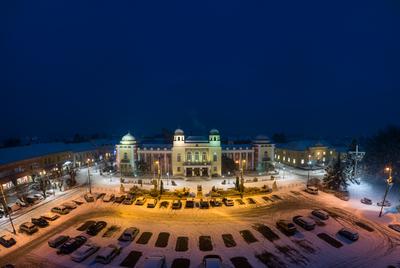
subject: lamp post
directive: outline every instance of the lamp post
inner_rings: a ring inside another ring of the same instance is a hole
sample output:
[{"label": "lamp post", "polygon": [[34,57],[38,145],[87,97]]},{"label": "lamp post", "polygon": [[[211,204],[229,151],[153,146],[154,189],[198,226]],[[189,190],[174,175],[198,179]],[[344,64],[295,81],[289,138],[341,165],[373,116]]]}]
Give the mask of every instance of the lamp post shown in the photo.
[{"label": "lamp post", "polygon": [[0,182],[1,195],[2,193],[3,201],[4,201],[5,209],[9,217],[10,223],[13,229],[13,234],[16,235],[16,231],[13,223],[10,211],[9,212],[8,207],[4,192],[3,187],[3,186]]},{"label": "lamp post", "polygon": [[379,217],[381,217],[383,210],[384,205],[386,200],[387,194],[390,188],[393,184],[392,173],[392,168],[390,167],[386,167],[385,170],[388,174],[388,177],[386,181],[387,183],[385,192],[381,207],[380,214],[379,212]]},{"label": "lamp post", "polygon": [[308,174],[307,183],[307,187],[309,185],[310,175],[311,164],[312,164],[311,160],[309,160],[308,163]]},{"label": "lamp post", "polygon": [[160,185],[161,176],[160,167],[160,163],[158,159],[155,163],[157,166],[157,176],[158,174],[157,179],[157,189],[159,189]]},{"label": "lamp post", "polygon": [[92,193],[91,188],[91,182],[90,169],[90,165],[91,159],[88,158],[87,160],[88,166],[88,179],[89,191],[90,195]]}]

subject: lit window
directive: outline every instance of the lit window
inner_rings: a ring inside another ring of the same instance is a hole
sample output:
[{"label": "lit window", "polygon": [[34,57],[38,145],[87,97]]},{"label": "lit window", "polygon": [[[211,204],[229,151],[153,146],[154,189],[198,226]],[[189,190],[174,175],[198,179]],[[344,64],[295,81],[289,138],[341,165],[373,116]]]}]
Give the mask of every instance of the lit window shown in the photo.
[{"label": "lit window", "polygon": [[202,161],[205,161],[203,162],[207,161],[207,156],[206,152],[203,152],[202,155]]},{"label": "lit window", "polygon": [[199,160],[199,153],[197,150],[195,153],[195,161],[198,162]]},{"label": "lit window", "polygon": [[325,157],[323,157],[323,162],[325,162]]},{"label": "lit window", "polygon": [[304,164],[304,159],[301,159],[301,164]]},{"label": "lit window", "polygon": [[331,156],[333,153],[333,151],[330,151]]},{"label": "lit window", "polygon": [[326,155],[326,153],[327,152],[323,151],[323,155]]},{"label": "lit window", "polygon": [[288,162],[290,162],[290,157],[288,157]]},{"label": "lit window", "polygon": [[317,155],[320,155],[320,152],[317,152]]},{"label": "lit window", "polygon": [[280,159],[280,155],[278,155],[278,161]]},{"label": "lit window", "polygon": [[293,164],[296,164],[296,159],[293,159]]},{"label": "lit window", "polygon": [[287,160],[286,159],[285,155],[283,158],[283,161]]},{"label": "lit window", "polygon": [[192,155],[191,152],[188,152],[187,155],[187,160],[189,163],[192,159]]}]

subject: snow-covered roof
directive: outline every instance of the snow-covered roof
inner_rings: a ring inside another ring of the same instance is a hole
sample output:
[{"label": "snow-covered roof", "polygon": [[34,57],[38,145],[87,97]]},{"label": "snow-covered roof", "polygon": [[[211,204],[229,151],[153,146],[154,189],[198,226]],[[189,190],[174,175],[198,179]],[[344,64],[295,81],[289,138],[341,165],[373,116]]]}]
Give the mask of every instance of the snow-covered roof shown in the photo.
[{"label": "snow-covered roof", "polygon": [[0,149],[0,165],[19,161],[33,158],[52,154],[70,151],[71,152],[80,152],[94,150],[99,147],[115,144],[111,141],[107,140],[95,140],[95,141],[79,143],[61,143],[63,142],[45,143],[33,144],[25,146],[14,147],[4,148]]},{"label": "snow-covered roof", "polygon": [[142,143],[144,144],[139,144],[139,148],[143,150],[143,149],[150,150],[152,148],[154,149],[152,150],[157,150],[158,148],[163,150],[165,149],[169,150],[172,149],[172,144],[158,143]]},{"label": "snow-covered roof", "polygon": [[204,136],[188,136],[186,139],[186,143],[197,143],[208,142],[208,138]]},{"label": "snow-covered roof", "polygon": [[277,144],[276,147],[279,148],[297,151],[302,151],[306,150],[311,147],[331,147],[331,146],[328,142],[321,140],[297,140],[299,141],[294,141],[286,143]]}]

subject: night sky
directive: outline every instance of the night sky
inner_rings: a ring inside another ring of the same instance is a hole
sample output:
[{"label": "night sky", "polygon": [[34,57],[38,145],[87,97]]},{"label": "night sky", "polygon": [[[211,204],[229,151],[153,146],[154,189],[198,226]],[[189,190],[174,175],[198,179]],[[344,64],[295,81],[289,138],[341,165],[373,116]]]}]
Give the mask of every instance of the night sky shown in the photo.
[{"label": "night sky", "polygon": [[158,132],[163,127],[174,129],[179,126],[185,130],[203,132],[217,127],[223,135],[254,135],[260,133],[270,134],[281,131],[291,134],[317,136],[368,135],[389,124],[400,123],[400,2],[396,0],[330,1],[150,1],[53,1],[30,1],[0,1],[0,72],[1,114],[0,137],[35,135],[48,137],[72,135],[77,132],[88,133],[99,132],[122,134],[129,130],[138,136]]}]

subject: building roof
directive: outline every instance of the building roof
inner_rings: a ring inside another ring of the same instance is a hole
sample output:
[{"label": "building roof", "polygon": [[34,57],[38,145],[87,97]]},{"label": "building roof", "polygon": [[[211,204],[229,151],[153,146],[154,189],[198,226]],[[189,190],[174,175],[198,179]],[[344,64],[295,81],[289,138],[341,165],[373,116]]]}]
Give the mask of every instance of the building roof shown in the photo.
[{"label": "building roof", "polygon": [[311,147],[331,147],[331,146],[328,142],[320,140],[297,140],[299,141],[294,141],[286,143],[277,144],[277,146],[275,147],[279,148],[297,151],[302,151],[306,150]]},{"label": "building roof", "polygon": [[177,135],[184,135],[184,131],[181,129],[179,128],[175,130],[174,134]]},{"label": "building roof", "polygon": [[45,143],[33,144],[25,146],[14,147],[4,148],[0,149],[0,165],[24,160],[38,157],[57,153],[66,152],[80,152],[93,150],[97,148],[102,146],[106,146],[114,144],[114,141],[104,140],[95,140],[95,141],[79,143],[61,143],[63,142]]},{"label": "building roof", "polygon": [[211,129],[209,133],[211,135],[219,135],[219,131],[216,129]]},{"label": "building roof", "polygon": [[152,150],[157,150],[159,147],[161,151],[165,149],[168,150],[172,149],[172,144],[158,143],[143,143],[139,144],[139,147],[142,151],[143,149],[150,150],[152,148],[154,149]]},{"label": "building roof", "polygon": [[204,136],[189,136],[187,137],[186,138],[186,143],[201,143],[208,142],[208,138]]}]

